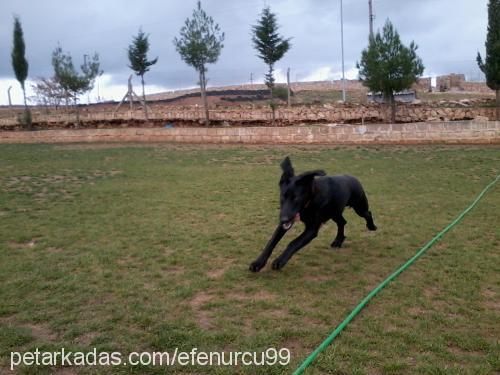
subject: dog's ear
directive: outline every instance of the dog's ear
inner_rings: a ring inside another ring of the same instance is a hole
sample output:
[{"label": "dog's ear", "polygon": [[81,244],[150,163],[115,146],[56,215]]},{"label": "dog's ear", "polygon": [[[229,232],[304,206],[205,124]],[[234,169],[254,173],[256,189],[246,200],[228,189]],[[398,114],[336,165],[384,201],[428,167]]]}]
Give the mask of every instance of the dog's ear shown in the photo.
[{"label": "dog's ear", "polygon": [[314,170],[312,171],[305,172],[298,176],[296,182],[298,184],[307,185],[311,184],[315,176],[325,176],[327,173],[323,170]]},{"label": "dog's ear", "polygon": [[290,159],[288,156],[282,161],[281,166],[283,172],[280,181],[280,185],[284,183],[289,181],[294,175],[294,170]]}]

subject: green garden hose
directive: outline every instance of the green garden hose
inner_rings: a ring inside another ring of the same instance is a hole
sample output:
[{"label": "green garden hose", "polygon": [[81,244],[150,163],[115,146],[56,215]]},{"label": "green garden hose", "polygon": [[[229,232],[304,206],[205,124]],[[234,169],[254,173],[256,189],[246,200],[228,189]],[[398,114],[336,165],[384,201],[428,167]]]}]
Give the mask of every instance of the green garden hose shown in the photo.
[{"label": "green garden hose", "polygon": [[301,375],[305,370],[323,350],[324,351],[341,332],[375,295],[419,258],[423,254],[439,239],[458,223],[462,220],[462,219],[481,199],[496,183],[500,179],[500,174],[493,181],[489,183],[469,206],[452,222],[425,245],[411,258],[383,281],[366,296],[352,311],[335,329],[303,362],[294,372],[293,375]]}]

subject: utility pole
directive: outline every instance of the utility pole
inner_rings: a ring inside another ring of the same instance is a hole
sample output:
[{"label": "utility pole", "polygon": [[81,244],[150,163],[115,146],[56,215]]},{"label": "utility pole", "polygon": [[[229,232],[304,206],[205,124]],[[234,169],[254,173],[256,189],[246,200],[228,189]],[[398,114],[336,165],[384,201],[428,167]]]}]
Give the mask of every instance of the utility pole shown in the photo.
[{"label": "utility pole", "polygon": [[287,73],[287,103],[289,108],[291,105],[291,99],[290,78],[290,69],[288,66]]},{"label": "utility pole", "polygon": [[345,74],[344,53],[344,47],[343,26],[343,2],[344,1],[340,0],[340,5],[341,25],[341,45],[342,65],[342,99],[344,103],[346,101],[345,80]]},{"label": "utility pole", "polygon": [[250,85],[253,86],[253,73],[250,73]]},{"label": "utility pole", "polygon": [[373,21],[374,17],[373,12],[372,0],[369,0],[369,35],[371,39],[373,36]]}]

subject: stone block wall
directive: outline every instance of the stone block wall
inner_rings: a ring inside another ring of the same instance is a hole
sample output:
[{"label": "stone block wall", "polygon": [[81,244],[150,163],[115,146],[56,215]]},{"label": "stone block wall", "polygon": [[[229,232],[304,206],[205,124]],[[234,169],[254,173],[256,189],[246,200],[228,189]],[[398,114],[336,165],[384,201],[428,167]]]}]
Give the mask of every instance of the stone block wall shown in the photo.
[{"label": "stone block wall", "polygon": [[59,130],[24,131],[0,132],[0,143],[54,143],[77,142],[167,142],[190,143],[229,144],[427,144],[432,143],[473,144],[500,144],[500,122],[476,121],[458,122],[395,124],[349,125],[302,126],[294,127],[278,127],[208,128],[204,127],[178,128],[146,128]]}]

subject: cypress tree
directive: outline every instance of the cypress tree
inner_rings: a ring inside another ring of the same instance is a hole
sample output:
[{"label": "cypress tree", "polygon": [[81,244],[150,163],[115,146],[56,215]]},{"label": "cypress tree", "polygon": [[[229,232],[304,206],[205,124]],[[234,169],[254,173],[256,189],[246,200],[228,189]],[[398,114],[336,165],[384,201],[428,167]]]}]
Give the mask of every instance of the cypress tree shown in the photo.
[{"label": "cypress tree", "polygon": [[488,4],[488,24],[486,42],[485,41],[486,53],[484,61],[479,52],[477,55],[477,62],[486,77],[487,86],[496,92],[496,119],[500,121],[500,0],[490,0]]},{"label": "cypress tree", "polygon": [[22,88],[24,103],[24,112],[22,124],[31,128],[31,114],[28,108],[27,104],[25,86],[25,82],[28,75],[28,69],[29,65],[25,56],[25,45],[23,31],[19,17],[15,16],[14,18],[13,41],[13,46],[11,56],[12,65],[16,78],[19,82]]},{"label": "cypress tree", "polygon": [[270,7],[265,7],[262,11],[260,18],[256,25],[252,26],[252,40],[254,47],[257,51],[258,55],[268,66],[268,71],[265,76],[265,85],[269,88],[271,101],[270,104],[272,111],[272,119],[273,125],[275,120],[275,111],[276,105],[273,100],[274,76],[274,64],[281,59],[284,55],[291,47],[290,38],[286,39],[279,35],[278,31],[279,27],[276,15],[271,11]]}]

